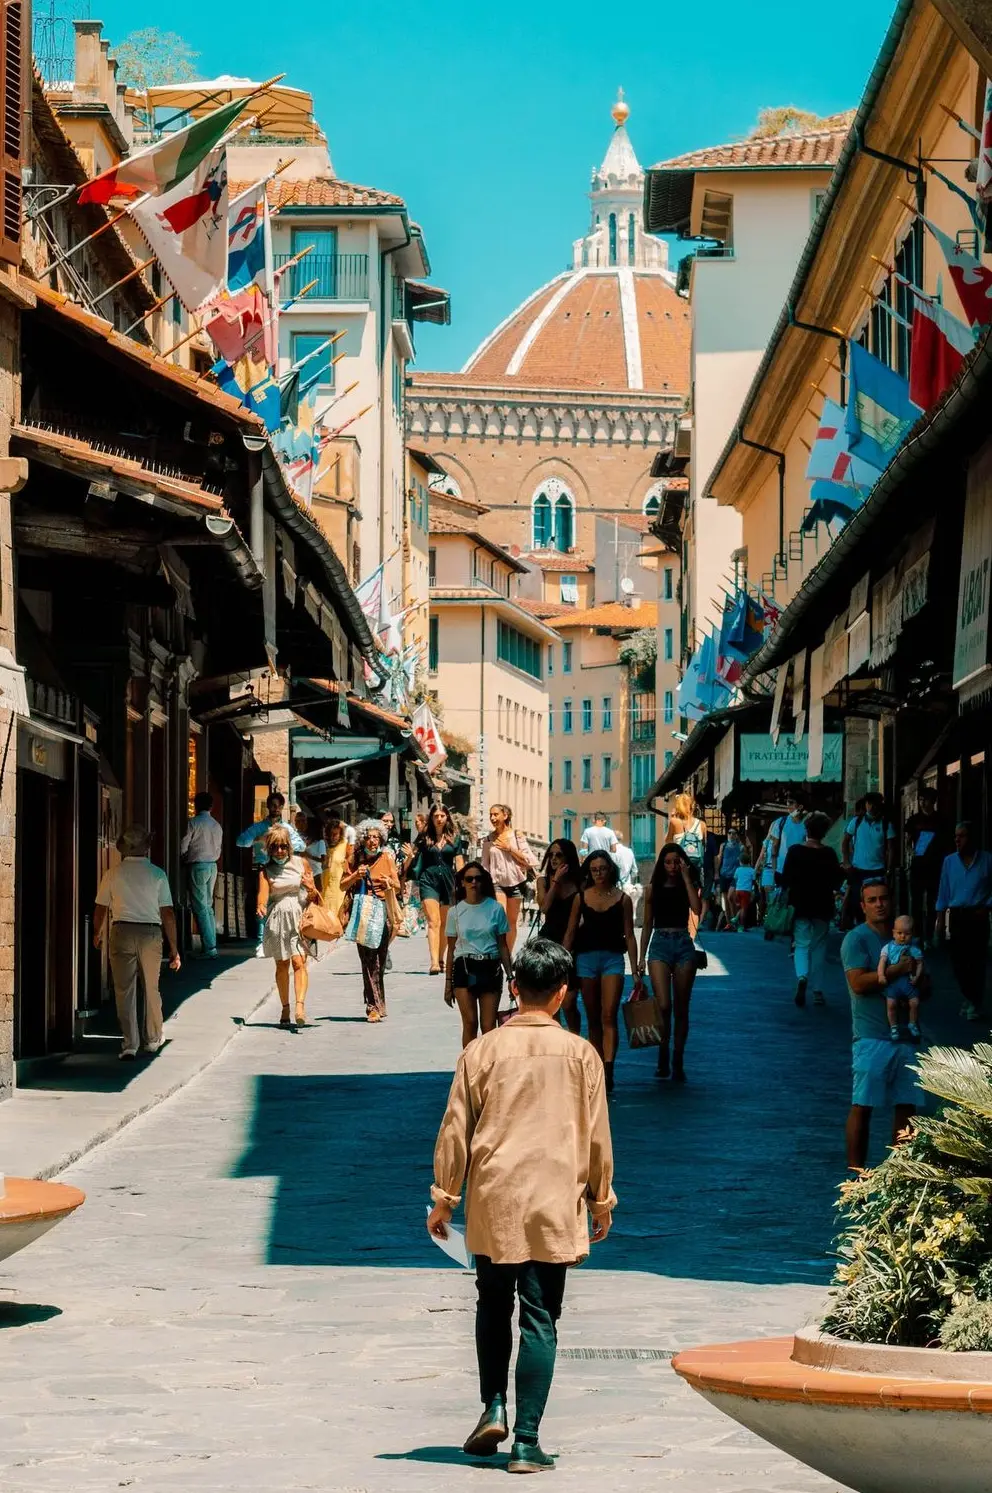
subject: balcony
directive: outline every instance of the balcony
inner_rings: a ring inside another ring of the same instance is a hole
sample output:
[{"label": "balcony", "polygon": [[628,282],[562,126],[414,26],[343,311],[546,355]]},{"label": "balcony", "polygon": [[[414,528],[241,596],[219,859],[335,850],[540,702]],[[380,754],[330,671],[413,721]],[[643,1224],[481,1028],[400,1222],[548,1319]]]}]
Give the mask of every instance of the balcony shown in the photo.
[{"label": "balcony", "polygon": [[[312,281],[317,281],[307,293],[306,301],[367,301],[369,297],[369,257],[365,254],[319,255],[310,253],[293,266],[281,287],[281,298],[285,300],[300,294]],[[277,270],[294,258],[290,253],[275,254],[275,266]]]},{"label": "balcony", "polygon": [[652,719],[632,720],[631,736],[634,742],[649,742],[653,743],[656,739],[656,721]]}]

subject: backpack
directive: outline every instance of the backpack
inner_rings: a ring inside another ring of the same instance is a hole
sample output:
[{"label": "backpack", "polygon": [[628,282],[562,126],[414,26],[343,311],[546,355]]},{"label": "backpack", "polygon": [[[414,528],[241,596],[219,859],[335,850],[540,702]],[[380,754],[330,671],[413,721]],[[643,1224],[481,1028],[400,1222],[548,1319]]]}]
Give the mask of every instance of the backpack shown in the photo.
[{"label": "backpack", "polygon": [[[882,831],[882,842],[883,866],[886,862],[885,858],[889,839],[889,830],[891,822],[888,815],[884,811],[881,820],[876,822],[881,823]],[[857,841],[857,833],[867,816],[863,813],[856,817],[853,832],[851,833],[852,853]]]},{"label": "backpack", "polygon": [[703,837],[701,833],[701,822],[697,819],[693,819],[691,823],[681,835],[677,837],[677,841],[688,858],[697,866],[701,865],[703,860],[704,844]]}]

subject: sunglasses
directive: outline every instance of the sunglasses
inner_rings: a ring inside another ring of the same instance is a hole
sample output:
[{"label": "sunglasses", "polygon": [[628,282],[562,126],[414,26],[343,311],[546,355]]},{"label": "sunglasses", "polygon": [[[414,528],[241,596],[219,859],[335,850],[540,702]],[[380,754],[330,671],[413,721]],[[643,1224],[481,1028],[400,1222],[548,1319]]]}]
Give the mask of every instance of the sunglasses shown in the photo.
[{"label": "sunglasses", "polygon": [[481,876],[467,876],[463,878],[463,885],[472,885],[481,884],[482,880]]}]

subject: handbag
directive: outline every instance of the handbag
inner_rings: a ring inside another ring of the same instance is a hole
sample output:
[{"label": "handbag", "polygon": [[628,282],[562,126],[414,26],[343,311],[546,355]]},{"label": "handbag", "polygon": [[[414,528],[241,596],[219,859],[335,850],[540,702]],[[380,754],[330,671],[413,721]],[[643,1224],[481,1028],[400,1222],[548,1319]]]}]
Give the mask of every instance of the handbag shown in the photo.
[{"label": "handbag", "polygon": [[315,893],[314,898],[304,909],[301,916],[300,929],[301,938],[311,941],[319,941],[334,942],[342,937],[343,929],[339,918],[325,906],[320,893]]},{"label": "handbag", "polygon": [[379,948],[385,931],[386,921],[385,907],[381,899],[367,892],[360,892],[353,896],[352,909],[345,935],[348,940],[369,948]]},{"label": "handbag", "polygon": [[766,911],[764,922],[764,929],[766,936],[785,935],[792,935],[795,913],[793,906],[787,901],[783,895],[779,894]]},{"label": "handbag", "polygon": [[632,996],[622,1004],[622,1010],[629,1044],[632,1049],[661,1045],[662,1038],[661,1027],[661,1011],[657,999],[653,996],[636,999]]}]

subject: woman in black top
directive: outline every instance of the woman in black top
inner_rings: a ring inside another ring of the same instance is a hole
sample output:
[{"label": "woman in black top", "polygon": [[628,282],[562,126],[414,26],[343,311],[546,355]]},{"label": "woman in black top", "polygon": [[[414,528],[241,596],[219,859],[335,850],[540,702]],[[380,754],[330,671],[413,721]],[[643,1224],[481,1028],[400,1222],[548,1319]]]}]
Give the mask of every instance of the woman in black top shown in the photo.
[{"label": "woman in black top", "polygon": [[[643,975],[646,966],[660,1011],[662,1040],[659,1050],[657,1076],[685,1082],[684,1054],[689,1028],[689,1008],[697,966],[695,945],[689,932],[690,916],[699,914],[701,901],[692,864],[680,844],[670,843],[662,848],[645,895],[639,973]],[[669,1067],[669,1039],[674,1005],[674,1049]]]},{"label": "woman in black top", "polygon": [[573,903],[563,947],[574,954],[587,1016],[589,1040],[603,1059],[607,1092],[612,1092],[614,1064],[618,1042],[617,1013],[623,990],[625,970],[624,955],[629,956],[631,972],[637,980],[637,952],[633,921],[633,907],[630,897],[619,889],[619,869],[607,851],[597,851],[588,856],[583,866],[579,894]]},{"label": "woman in black top", "polygon": [[808,985],[812,983],[814,1005],[825,1005],[823,990],[825,961],[829,927],[836,914],[835,894],[844,880],[844,872],[835,851],[821,842],[830,827],[828,815],[813,812],[806,821],[806,842],[790,846],[782,869],[782,885],[786,898],[794,910],[794,964],[797,981],[795,1000],[797,1006],[805,1006]]},{"label": "woman in black top", "polygon": [[430,810],[425,831],[417,839],[403,867],[403,874],[411,876],[417,882],[426,922],[431,975],[441,974],[441,952],[445,945],[447,910],[455,902],[455,876],[464,864],[464,846],[449,810],[443,805],[435,803]]},{"label": "woman in black top", "polygon": [[[536,895],[539,914],[543,920],[538,935],[564,946],[573,904],[579,894],[581,871],[577,847],[570,839],[560,839],[551,842],[545,855],[536,883]],[[578,1034],[581,1030],[581,1015],[577,1004],[578,982],[575,973],[562,1011],[569,1029]]]}]

